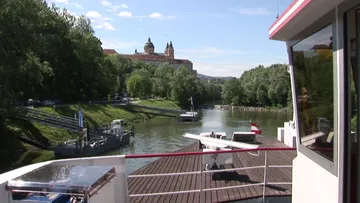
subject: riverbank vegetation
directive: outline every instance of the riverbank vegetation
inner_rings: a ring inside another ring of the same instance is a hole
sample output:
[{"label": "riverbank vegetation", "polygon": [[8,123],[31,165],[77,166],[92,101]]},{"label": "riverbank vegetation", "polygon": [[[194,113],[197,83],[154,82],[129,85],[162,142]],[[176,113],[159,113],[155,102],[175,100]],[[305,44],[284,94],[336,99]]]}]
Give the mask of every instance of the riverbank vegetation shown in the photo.
[{"label": "riverbank vegetation", "polygon": [[[113,120],[118,119],[123,119],[130,125],[147,120],[153,117],[152,111],[134,111],[138,110],[130,106],[116,106],[109,104],[82,104],[81,107],[85,124],[91,128],[104,126],[110,124]],[[34,126],[39,129],[39,133],[55,144],[60,143],[69,139],[74,139],[76,135],[73,133],[68,131],[53,127],[37,124],[35,122]],[[63,115],[71,117],[74,117],[78,110],[78,105],[67,105],[54,108],[52,107],[47,107],[39,108],[39,110],[45,111],[51,113],[55,115]],[[167,106],[173,108],[179,109],[175,102],[164,100],[153,100],[149,101],[145,100],[139,103],[143,105],[154,106]]]},{"label": "riverbank vegetation", "polygon": [[[28,137],[44,145],[56,146],[55,145],[68,140],[77,138],[77,134],[63,129],[19,120],[8,120],[5,130],[6,135],[3,139],[5,145],[0,148],[0,157],[3,161],[0,167],[0,172],[25,165],[42,161],[49,160],[54,158],[52,151],[42,150],[27,144],[21,142],[16,137]],[[98,127],[110,124],[112,120],[119,119],[125,119],[130,125],[150,119],[155,115],[150,111],[133,111],[137,109],[124,106],[115,106],[108,104],[82,104],[81,106],[85,122],[89,124],[89,127]],[[52,107],[47,107],[39,108],[38,110],[46,111],[55,115],[63,115],[73,117],[79,107],[76,105],[68,105],[54,108]],[[140,102],[141,105],[154,106],[165,106],[169,108],[179,109],[175,102],[164,100],[145,100]]]},{"label": "riverbank vegetation", "polygon": [[170,100],[156,100],[150,99],[152,100],[142,100],[138,103],[141,105],[155,107],[165,108],[176,109],[181,109],[179,105],[175,102]]},{"label": "riverbank vegetation", "polygon": [[170,99],[177,102],[182,108],[188,108],[190,105],[189,98],[192,97],[196,106],[206,102],[220,100],[221,98],[221,85],[219,84],[210,83],[207,81],[199,79],[194,73],[183,66],[175,70],[169,63],[164,63],[157,67],[151,64],[144,63],[139,61],[133,61],[118,54],[115,54],[108,56],[119,72],[118,78],[117,92],[123,92],[128,91],[132,97],[149,98],[153,97],[158,98]]},{"label": "riverbank vegetation", "polygon": [[292,100],[291,91],[290,76],[287,70],[287,64],[274,64],[268,67],[260,66],[244,72],[240,78],[236,78],[226,81],[222,89],[222,94],[221,94],[224,104],[238,106],[265,107],[280,108],[292,108]]}]

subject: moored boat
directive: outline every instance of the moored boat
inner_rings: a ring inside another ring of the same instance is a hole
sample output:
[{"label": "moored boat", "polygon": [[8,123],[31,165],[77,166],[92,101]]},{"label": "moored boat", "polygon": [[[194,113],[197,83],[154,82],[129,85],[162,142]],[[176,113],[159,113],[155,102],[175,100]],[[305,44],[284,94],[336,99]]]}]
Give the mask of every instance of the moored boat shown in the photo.
[{"label": "moored boat", "polygon": [[116,119],[118,120],[113,120],[109,128],[100,132],[92,133],[85,130],[83,136],[81,140],[76,140],[68,141],[53,148],[55,157],[59,158],[63,158],[84,157],[95,156],[103,154],[111,150],[119,148],[130,143],[130,136],[134,136],[134,129],[126,130],[124,124],[125,126],[125,121],[121,119]]}]

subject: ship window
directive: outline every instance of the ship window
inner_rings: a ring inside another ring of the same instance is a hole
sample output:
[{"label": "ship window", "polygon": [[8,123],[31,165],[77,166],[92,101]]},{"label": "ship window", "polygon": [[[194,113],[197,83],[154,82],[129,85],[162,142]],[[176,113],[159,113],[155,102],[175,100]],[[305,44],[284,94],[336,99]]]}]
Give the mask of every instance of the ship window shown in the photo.
[{"label": "ship window", "polygon": [[333,27],[330,25],[304,39],[292,46],[292,59],[295,87],[297,108],[298,130],[300,137],[300,147],[309,149],[319,155],[332,162],[334,161],[334,139],[336,135],[334,131],[334,106],[333,55],[332,39]]}]

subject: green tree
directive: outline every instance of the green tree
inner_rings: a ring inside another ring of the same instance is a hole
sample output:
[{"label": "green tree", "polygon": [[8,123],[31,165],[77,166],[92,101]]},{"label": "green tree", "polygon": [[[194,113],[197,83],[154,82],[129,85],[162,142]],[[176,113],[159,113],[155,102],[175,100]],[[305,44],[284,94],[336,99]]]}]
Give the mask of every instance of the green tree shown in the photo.
[{"label": "green tree", "polygon": [[155,95],[160,97],[167,98],[171,97],[171,82],[174,74],[174,70],[169,63],[165,63],[165,64],[160,65],[160,67],[155,70],[154,78],[153,83],[153,87],[154,93]]},{"label": "green tree", "polygon": [[241,84],[239,79],[233,78],[225,82],[222,91],[222,98],[225,104],[238,105],[239,105],[243,102],[241,100],[243,97],[243,92]]}]

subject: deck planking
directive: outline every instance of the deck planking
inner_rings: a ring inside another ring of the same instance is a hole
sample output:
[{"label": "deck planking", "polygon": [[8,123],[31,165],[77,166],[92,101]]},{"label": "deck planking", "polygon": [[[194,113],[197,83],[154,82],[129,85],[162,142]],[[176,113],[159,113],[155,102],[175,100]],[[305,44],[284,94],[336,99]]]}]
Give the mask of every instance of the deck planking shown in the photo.
[{"label": "deck planking", "polygon": [[[195,174],[175,176],[161,176],[134,178],[128,178],[128,182],[129,194],[168,192],[190,190],[195,190],[201,188],[208,188],[225,187],[250,184],[255,183],[262,183],[264,178],[264,168],[257,169],[249,169],[237,171],[229,175],[221,175],[219,180],[212,179],[212,173],[207,173],[203,174],[204,179],[202,185],[200,174]],[[223,202],[235,200],[248,199],[263,196],[263,186],[251,186],[249,187],[235,188],[213,191],[208,191],[201,193],[192,193],[164,195],[141,197],[130,197],[130,202],[200,202],[201,198],[205,202]],[[131,175],[172,173],[185,172],[200,171],[201,163],[201,156],[191,156],[167,157],[160,158],[137,170]],[[254,156],[246,152],[234,153],[233,164],[235,168],[264,165],[264,152],[260,152],[258,156]],[[292,165],[292,161],[296,155],[296,151],[267,151],[267,161],[268,165]],[[292,168],[267,168],[266,182],[291,182],[292,178]],[[291,195],[291,185],[267,185],[265,189],[266,196],[282,196]],[[274,139],[262,137],[258,137],[257,140],[262,147],[288,147]],[[175,152],[199,151],[197,142]],[[232,165],[226,165],[225,168],[232,168]]]}]

